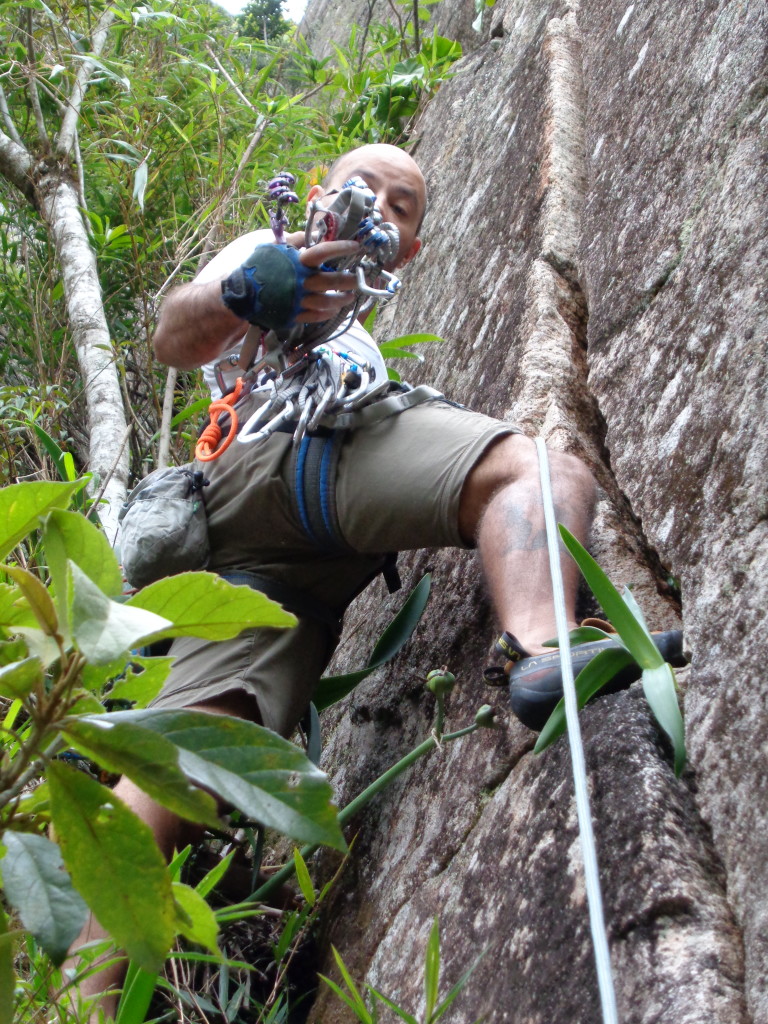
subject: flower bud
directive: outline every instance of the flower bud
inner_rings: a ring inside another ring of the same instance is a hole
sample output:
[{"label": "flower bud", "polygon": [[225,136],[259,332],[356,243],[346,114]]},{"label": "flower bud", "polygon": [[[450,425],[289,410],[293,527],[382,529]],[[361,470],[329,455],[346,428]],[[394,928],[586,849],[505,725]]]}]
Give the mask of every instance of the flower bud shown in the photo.
[{"label": "flower bud", "polygon": [[478,709],[475,716],[475,723],[478,727],[491,728],[496,727],[496,714],[495,710],[492,706],[485,704]]},{"label": "flower bud", "polygon": [[455,684],[455,677],[451,672],[447,671],[447,666],[443,666],[439,669],[430,671],[427,676],[426,681],[426,686],[431,692],[437,696],[444,696],[450,693]]}]

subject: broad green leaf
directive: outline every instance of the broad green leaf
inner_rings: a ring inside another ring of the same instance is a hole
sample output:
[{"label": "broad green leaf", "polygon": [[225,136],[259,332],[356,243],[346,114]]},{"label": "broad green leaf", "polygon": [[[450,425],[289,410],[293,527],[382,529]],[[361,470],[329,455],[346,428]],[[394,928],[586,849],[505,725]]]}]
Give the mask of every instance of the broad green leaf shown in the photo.
[{"label": "broad green leaf", "polygon": [[294,847],[293,856],[296,876],[303,896],[308,906],[313,907],[316,901],[316,895],[306,863],[299,849]]},{"label": "broad green leaf", "polygon": [[169,873],[149,828],[108,789],[81,772],[54,761],[47,769],[51,798],[52,818],[64,861],[75,885],[101,924],[138,965],[149,971],[159,970],[172,943],[175,932],[175,910]]},{"label": "broad green leaf", "polygon": [[49,788],[47,782],[43,781],[30,792],[23,794],[18,803],[18,815],[28,815],[35,818],[37,824],[50,819],[50,801]]},{"label": "broad green leaf", "polygon": [[106,713],[97,716],[66,720],[62,724],[62,732],[67,741],[83,755],[95,761],[106,770],[126,776],[152,798],[182,818],[216,827],[219,823],[215,802],[211,796],[190,783],[179,768],[178,752],[173,743],[156,733],[129,722],[115,723]]},{"label": "broad green leaf", "polygon": [[107,683],[116,679],[128,671],[129,657],[132,661],[135,655],[123,652],[121,656],[113,661],[103,665],[86,664],[83,669],[81,679],[83,686],[93,692],[100,692]]},{"label": "broad green leaf", "polygon": [[61,652],[59,645],[54,638],[43,631],[32,627],[19,626],[15,628],[15,632],[24,638],[30,656],[38,659],[45,669],[60,658]]},{"label": "broad green leaf", "polygon": [[159,693],[175,659],[171,657],[152,657],[132,656],[123,677],[116,680],[106,696],[111,700],[128,700],[134,702],[138,708],[145,707]]},{"label": "broad green leaf", "polygon": [[61,853],[58,846],[43,836],[31,833],[6,831],[3,839],[7,852],[0,865],[6,898],[17,912],[25,929],[32,934],[57,966],[62,963],[71,944],[80,932],[88,913],[87,906],[77,891],[73,888],[71,879],[64,869]]},{"label": "broad green leaf", "polygon": [[71,695],[73,703],[69,704],[67,711],[67,715],[71,716],[80,715],[99,715],[104,713],[105,709],[99,700],[90,692],[82,688],[77,688]]},{"label": "broad green leaf", "polygon": [[[631,665],[636,664],[631,655],[623,648],[609,648],[600,652],[584,667],[575,680],[578,709],[580,709],[621,671]],[[540,733],[534,749],[534,753],[540,753],[566,731],[565,707],[564,698],[561,698]]]},{"label": "broad green leaf", "polygon": [[334,677],[324,677],[320,680],[313,696],[313,702],[319,712],[340,700],[353,690],[355,686],[379,667],[393,658],[410,638],[424,611],[429,596],[431,584],[431,574],[425,574],[413,590],[401,609],[383,633],[374,648],[367,667],[356,672]]},{"label": "broad green leaf", "polygon": [[55,508],[66,508],[72,498],[86,483],[85,478],[69,483],[41,482],[13,484],[0,489],[0,559],[4,559],[14,547],[39,525],[39,518]]},{"label": "broad green leaf", "polygon": [[177,915],[177,927],[180,933],[193,943],[205,947],[214,954],[219,953],[217,942],[218,926],[214,913],[203,897],[192,888],[179,882],[173,882],[173,892],[176,902],[181,909],[182,913]]},{"label": "broad green leaf", "polygon": [[16,638],[11,640],[0,641],[0,666],[4,666],[9,665],[14,662],[22,661],[26,658],[28,653],[26,644],[22,639]]},{"label": "broad green leaf", "polygon": [[325,775],[316,768],[296,746],[267,729],[240,719],[191,711],[146,710],[110,713],[98,721],[133,722],[163,735],[179,748],[179,766],[191,780],[229,801],[248,816],[297,840],[312,844],[324,844],[343,851],[346,845],[337,822],[337,810],[331,802],[332,791]]},{"label": "broad green leaf", "polygon": [[425,989],[425,1002],[426,1006],[425,1013],[426,1019],[430,1021],[438,999],[440,964],[440,941],[438,921],[436,917],[431,928],[426,948],[424,985]]},{"label": "broad green leaf", "polygon": [[44,524],[44,543],[49,566],[57,593],[65,593],[66,573],[66,560],[70,559],[108,596],[120,595],[122,588],[122,574],[116,557],[104,533],[81,514],[57,510],[48,515]]},{"label": "broad green leaf", "polygon": [[43,671],[41,662],[35,656],[9,665],[5,665],[0,668],[0,696],[14,700],[25,698],[43,678]]},{"label": "broad green leaf", "polygon": [[59,631],[57,614],[52,600],[46,588],[36,576],[24,569],[17,567],[5,566],[4,570],[14,581],[29,605],[41,630],[48,636],[56,637]]},{"label": "broad green leaf", "polygon": [[281,628],[295,626],[295,616],[283,610],[280,605],[247,586],[233,586],[215,574],[203,572],[181,574],[161,580],[141,590],[127,602],[126,607],[148,610],[164,617],[172,624],[159,630],[151,639],[189,635],[217,641],[233,638],[247,628],[258,626]]},{"label": "broad green leaf", "polygon": [[14,1016],[15,986],[16,980],[14,970],[14,962],[13,947],[8,926],[8,919],[1,905],[0,907],[0,1021],[12,1022]]},{"label": "broad green leaf", "polygon": [[0,582],[0,627],[7,627],[13,631],[17,627],[22,626],[35,628],[37,620],[24,597],[19,587]]},{"label": "broad green leaf", "polygon": [[647,630],[639,622],[601,568],[592,557],[566,528],[560,525],[559,529],[563,542],[579,567],[596,598],[629,651],[642,668],[655,668],[664,663],[663,658],[655,646]]},{"label": "broad green leaf", "polygon": [[643,689],[647,700],[657,720],[671,740],[674,748],[675,775],[679,776],[685,766],[686,756],[684,737],[684,727],[678,701],[674,673],[670,665],[664,663],[657,668],[644,670],[642,676]]},{"label": "broad green leaf", "polygon": [[69,568],[71,573],[73,590],[72,605],[72,633],[77,647],[88,660],[98,665],[111,662],[130,648],[137,646],[148,636],[168,627],[170,621],[153,612],[114,601],[107,597],[76,564],[69,560]]}]

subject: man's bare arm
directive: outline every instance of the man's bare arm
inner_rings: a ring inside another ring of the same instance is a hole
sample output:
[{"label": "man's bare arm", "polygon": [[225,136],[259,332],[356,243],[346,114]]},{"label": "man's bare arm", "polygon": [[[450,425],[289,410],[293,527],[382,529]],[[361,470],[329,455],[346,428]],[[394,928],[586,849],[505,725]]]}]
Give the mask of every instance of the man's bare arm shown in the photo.
[{"label": "man's bare arm", "polygon": [[235,346],[243,337],[249,325],[225,307],[221,297],[221,282],[213,281],[203,284],[192,283],[180,286],[169,293],[162,303],[159,320],[153,338],[154,350],[157,360],[180,369],[193,369],[213,360],[221,353]]}]

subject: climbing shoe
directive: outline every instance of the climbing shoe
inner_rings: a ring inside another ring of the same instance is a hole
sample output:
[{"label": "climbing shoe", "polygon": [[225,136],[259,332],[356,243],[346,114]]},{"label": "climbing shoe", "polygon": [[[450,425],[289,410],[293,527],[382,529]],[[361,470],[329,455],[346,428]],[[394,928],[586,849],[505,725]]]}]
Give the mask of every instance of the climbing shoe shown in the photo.
[{"label": "climbing shoe", "polygon": [[[508,674],[511,707],[517,718],[531,730],[540,731],[563,695],[560,659],[560,650],[547,654],[523,657],[510,666]],[[679,630],[651,634],[656,646],[666,661],[677,667],[687,664],[682,649],[682,634]],[[574,679],[602,650],[621,647],[616,640],[608,638],[571,647]],[[636,663],[624,668],[601,690],[599,694],[615,692],[628,687],[641,676],[642,670]]]}]

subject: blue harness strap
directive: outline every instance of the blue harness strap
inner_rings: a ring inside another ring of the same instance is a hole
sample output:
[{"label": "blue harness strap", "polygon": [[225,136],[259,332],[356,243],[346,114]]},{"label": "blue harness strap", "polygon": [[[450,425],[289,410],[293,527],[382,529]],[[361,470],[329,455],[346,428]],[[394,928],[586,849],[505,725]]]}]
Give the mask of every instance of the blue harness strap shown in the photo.
[{"label": "blue harness strap", "polygon": [[304,530],[314,545],[328,552],[345,553],[352,550],[344,540],[339,527],[336,503],[336,476],[344,433],[333,430],[321,434],[305,435],[293,456],[293,468],[294,498],[298,514]]}]

